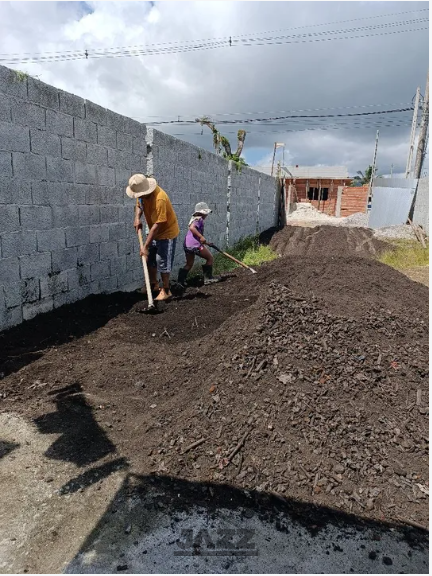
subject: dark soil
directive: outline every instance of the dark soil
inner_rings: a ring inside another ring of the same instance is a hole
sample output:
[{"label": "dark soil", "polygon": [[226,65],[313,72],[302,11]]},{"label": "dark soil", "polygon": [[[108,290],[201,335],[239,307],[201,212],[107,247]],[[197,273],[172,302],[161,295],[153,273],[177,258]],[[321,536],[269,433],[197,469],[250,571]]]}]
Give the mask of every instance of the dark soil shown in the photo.
[{"label": "dark soil", "polygon": [[341,257],[355,256],[371,258],[384,251],[390,249],[388,244],[375,238],[372,230],[364,228],[349,228],[330,226],[320,226],[313,228],[298,226],[287,226],[271,238],[270,245],[281,256],[315,256],[320,255],[324,256]]},{"label": "dark soil", "polygon": [[[287,257],[260,267],[256,276],[240,270],[236,277],[204,289],[189,289],[189,298],[172,301],[163,314],[152,316],[137,312],[146,305],[139,295],[118,294],[108,297],[96,297],[33,320],[2,335],[0,349],[1,409],[28,415],[42,433],[56,434],[46,457],[74,462],[78,466],[76,486],[97,480],[90,467],[97,465],[104,475],[111,466],[129,465],[135,473],[169,476],[194,481],[228,483],[241,488],[259,490],[380,520],[411,520],[427,524],[428,455],[428,290],[392,269],[365,258],[328,258],[320,257]],[[205,442],[185,452],[186,447],[203,438]],[[72,478],[68,489],[76,489]]]}]

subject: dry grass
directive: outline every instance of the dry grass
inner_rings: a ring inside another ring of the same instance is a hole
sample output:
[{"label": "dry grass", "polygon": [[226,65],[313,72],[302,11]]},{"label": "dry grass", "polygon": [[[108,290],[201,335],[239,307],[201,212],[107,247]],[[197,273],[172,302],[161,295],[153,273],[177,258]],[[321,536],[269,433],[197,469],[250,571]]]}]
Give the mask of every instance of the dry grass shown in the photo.
[{"label": "dry grass", "polygon": [[400,240],[391,242],[391,246],[388,251],[384,252],[379,259],[381,262],[399,270],[421,267],[429,265],[429,248],[428,244],[424,249],[417,241],[407,240]]}]

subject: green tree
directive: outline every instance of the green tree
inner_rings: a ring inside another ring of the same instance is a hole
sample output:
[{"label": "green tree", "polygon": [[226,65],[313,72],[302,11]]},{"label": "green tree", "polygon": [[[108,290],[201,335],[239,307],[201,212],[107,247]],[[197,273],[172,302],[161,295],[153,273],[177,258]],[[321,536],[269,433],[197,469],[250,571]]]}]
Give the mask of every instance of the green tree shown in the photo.
[{"label": "green tree", "polygon": [[207,126],[211,131],[213,135],[213,145],[217,154],[222,154],[224,158],[234,161],[237,167],[248,166],[241,156],[243,149],[246,136],[246,131],[240,129],[237,134],[237,149],[235,153],[233,153],[229,140],[218,131],[214,123],[207,117],[202,118],[197,118],[196,121],[202,126]]},{"label": "green tree", "polygon": [[355,175],[353,181],[352,185],[355,186],[360,186],[365,185],[370,183],[372,176],[372,167],[370,164],[365,171],[364,170],[364,174],[362,171],[357,171],[356,176]]}]

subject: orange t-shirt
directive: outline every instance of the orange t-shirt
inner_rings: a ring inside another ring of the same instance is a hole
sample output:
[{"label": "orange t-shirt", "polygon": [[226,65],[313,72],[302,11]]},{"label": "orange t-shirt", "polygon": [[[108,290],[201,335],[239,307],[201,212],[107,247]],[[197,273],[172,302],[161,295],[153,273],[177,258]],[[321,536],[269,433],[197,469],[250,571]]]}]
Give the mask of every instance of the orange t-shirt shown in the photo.
[{"label": "orange t-shirt", "polygon": [[168,196],[163,189],[158,186],[152,194],[137,199],[137,204],[142,208],[149,230],[156,223],[160,224],[155,240],[173,239],[177,237],[180,232],[177,217]]}]

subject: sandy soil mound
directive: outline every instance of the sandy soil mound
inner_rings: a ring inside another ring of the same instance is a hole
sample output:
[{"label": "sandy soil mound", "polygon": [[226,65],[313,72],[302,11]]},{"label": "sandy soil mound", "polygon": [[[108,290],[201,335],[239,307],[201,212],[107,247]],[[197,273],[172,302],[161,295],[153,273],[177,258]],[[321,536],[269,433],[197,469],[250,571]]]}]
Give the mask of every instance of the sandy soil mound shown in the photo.
[{"label": "sandy soil mound", "polygon": [[339,257],[355,256],[366,257],[373,257],[388,248],[387,244],[375,238],[372,230],[366,228],[323,226],[312,228],[297,226],[287,226],[279,232],[272,238],[271,247],[281,256],[297,256],[316,255]]}]

